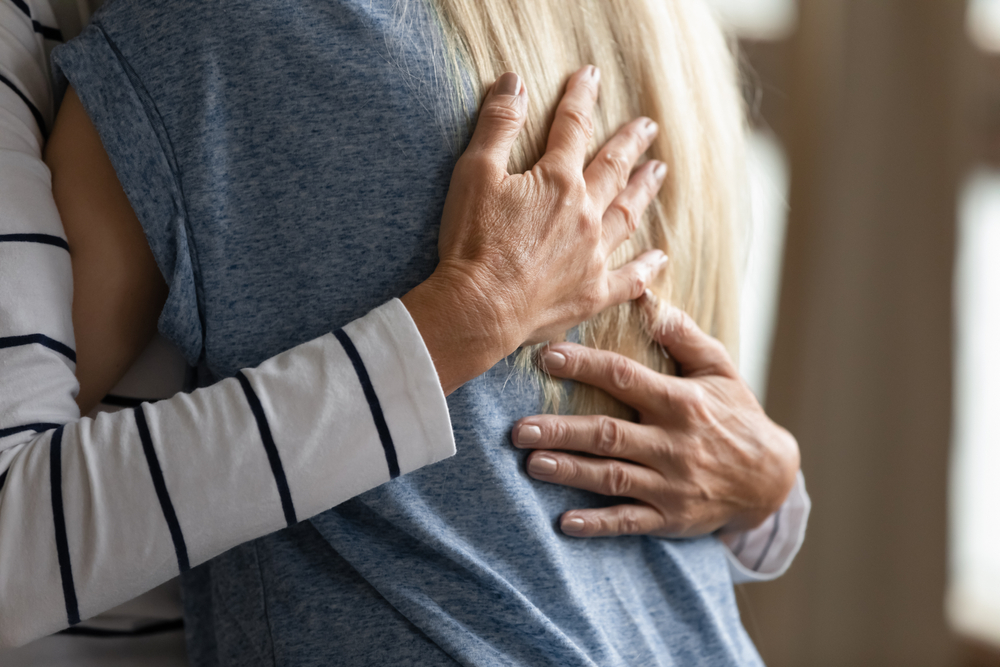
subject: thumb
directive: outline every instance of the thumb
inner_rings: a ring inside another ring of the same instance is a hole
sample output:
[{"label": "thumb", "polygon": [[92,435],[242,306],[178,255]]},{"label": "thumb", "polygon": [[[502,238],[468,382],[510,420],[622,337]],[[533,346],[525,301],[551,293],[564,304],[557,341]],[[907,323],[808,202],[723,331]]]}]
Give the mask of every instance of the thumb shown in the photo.
[{"label": "thumb", "polygon": [[489,162],[505,171],[510,157],[511,148],[526,120],[527,100],[526,89],[518,75],[512,72],[506,72],[496,81],[487,94],[479,113],[474,132],[465,155],[476,155],[486,158]]},{"label": "thumb", "polygon": [[686,378],[708,375],[719,375],[734,378],[740,377],[728,352],[721,342],[702,331],[697,324],[686,312],[659,299],[647,288],[637,301],[645,316],[647,328],[654,340],[664,346],[665,350],[682,366],[682,373]]}]

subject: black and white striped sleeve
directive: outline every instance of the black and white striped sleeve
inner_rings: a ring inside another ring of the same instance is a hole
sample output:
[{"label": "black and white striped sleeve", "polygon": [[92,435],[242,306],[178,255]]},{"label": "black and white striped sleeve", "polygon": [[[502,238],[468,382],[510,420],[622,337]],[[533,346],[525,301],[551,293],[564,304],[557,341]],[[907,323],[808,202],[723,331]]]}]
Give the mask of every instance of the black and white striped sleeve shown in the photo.
[{"label": "black and white striped sleeve", "polygon": [[789,567],[803,544],[812,502],[806,492],[802,471],[797,474],[796,483],[781,507],[758,527],[752,530],[728,534],[723,537],[723,541],[729,549],[727,555],[734,583],[742,583],[772,580],[782,575]]},{"label": "black and white striped sleeve", "polygon": [[431,361],[403,305],[394,300],[341,330],[297,347],[222,383],[163,401],[73,421],[43,431],[9,436],[0,463],[6,475],[0,494],[0,641],[18,645],[89,617],[126,600],[234,546],[306,519],[395,477],[453,454],[454,446],[446,404]]},{"label": "black and white striped sleeve", "polygon": [[23,433],[41,430],[76,414],[73,339],[71,316],[72,280],[68,247],[51,192],[50,174],[42,159],[41,147],[54,116],[45,40],[35,25],[55,25],[46,2],[0,1],[0,193],[0,288],[5,296],[0,301],[0,380],[5,386],[0,413],[0,449]]},{"label": "black and white striped sleeve", "polygon": [[40,157],[44,131],[27,102],[50,124],[52,94],[47,82],[32,82],[28,59],[46,61],[34,23],[45,24],[44,2],[0,0],[0,30],[0,72],[18,85],[20,95],[0,85],[0,645],[20,645],[111,608],[232,547],[307,518],[400,475],[455,453],[447,406],[432,361],[403,303],[395,299],[339,330],[299,346],[233,378],[192,393],[81,419],[74,400],[76,392],[70,255],[52,197],[49,173]]}]

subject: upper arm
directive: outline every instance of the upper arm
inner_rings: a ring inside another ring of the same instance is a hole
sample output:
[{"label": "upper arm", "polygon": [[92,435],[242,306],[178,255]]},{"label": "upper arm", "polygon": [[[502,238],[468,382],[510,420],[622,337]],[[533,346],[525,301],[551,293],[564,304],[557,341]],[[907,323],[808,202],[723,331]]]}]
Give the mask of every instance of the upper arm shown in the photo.
[{"label": "upper arm", "polygon": [[157,266],[141,226],[119,181],[98,133],[71,87],[66,94],[46,148],[45,160],[51,171],[53,192],[64,226],[71,253],[74,289],[72,314],[77,348],[77,377],[81,387],[76,401],[85,415],[112,388],[155,334],[158,319],[167,295],[167,286]]}]

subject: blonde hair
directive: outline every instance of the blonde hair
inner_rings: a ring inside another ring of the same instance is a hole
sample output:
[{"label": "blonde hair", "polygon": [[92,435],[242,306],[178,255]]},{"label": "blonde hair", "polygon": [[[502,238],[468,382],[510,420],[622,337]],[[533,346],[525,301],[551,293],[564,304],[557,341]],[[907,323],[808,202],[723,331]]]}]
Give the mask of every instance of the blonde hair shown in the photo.
[{"label": "blonde hair", "polygon": [[[468,72],[472,73],[475,103],[483,99],[487,87],[506,70],[520,74],[529,95],[529,117],[508,164],[512,174],[528,171],[544,151],[548,128],[569,75],[588,63],[600,67],[602,78],[590,156],[625,123],[642,114],[656,120],[661,131],[647,154],[668,164],[669,173],[657,200],[650,207],[636,233],[613,254],[612,263],[617,267],[646,250],[659,247],[671,258],[665,272],[651,288],[659,297],[687,311],[702,328],[723,342],[735,358],[737,354],[739,285],[736,256],[744,230],[744,116],[734,56],[708,8],[697,0],[430,0],[442,22],[449,79],[453,82],[457,107],[468,104]],[[674,372],[670,362],[646,332],[637,307],[630,302],[601,314],[580,326],[580,343],[598,348],[617,351],[663,372]],[[632,412],[595,388],[580,385],[572,393],[570,408],[574,413],[630,416]],[[541,375],[548,408],[560,410],[561,384]],[[520,365],[531,366],[534,350],[521,350]]]}]

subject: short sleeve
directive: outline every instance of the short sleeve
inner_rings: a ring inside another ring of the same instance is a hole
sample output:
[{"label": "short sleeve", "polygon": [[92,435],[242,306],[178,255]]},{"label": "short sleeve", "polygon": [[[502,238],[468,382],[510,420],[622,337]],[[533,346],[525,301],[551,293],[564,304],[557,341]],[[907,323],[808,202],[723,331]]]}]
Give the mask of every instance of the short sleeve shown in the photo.
[{"label": "short sleeve", "polygon": [[179,347],[189,364],[196,365],[202,353],[203,327],[198,305],[194,256],[179,176],[170,141],[153,99],[96,18],[77,38],[57,48],[53,53],[54,74],[61,86],[67,82],[72,85],[99,134],[126,194],[144,230],[152,252],[170,292],[158,323],[161,333]]}]

